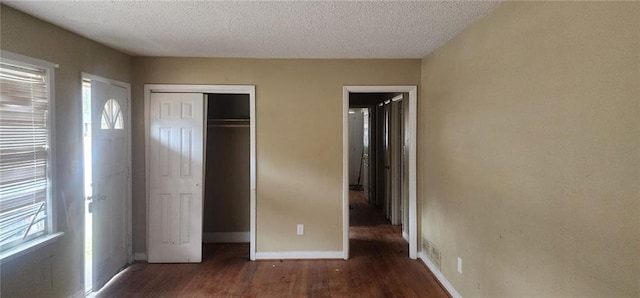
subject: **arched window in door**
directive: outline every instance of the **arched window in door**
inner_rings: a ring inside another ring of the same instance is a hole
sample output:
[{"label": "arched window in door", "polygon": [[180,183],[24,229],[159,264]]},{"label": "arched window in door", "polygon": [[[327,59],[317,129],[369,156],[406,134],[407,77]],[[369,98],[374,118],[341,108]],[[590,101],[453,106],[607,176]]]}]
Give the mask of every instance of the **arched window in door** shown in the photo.
[{"label": "arched window in door", "polygon": [[105,104],[103,110],[101,124],[101,129],[124,129],[123,117],[121,109],[119,103],[114,99],[109,99]]}]

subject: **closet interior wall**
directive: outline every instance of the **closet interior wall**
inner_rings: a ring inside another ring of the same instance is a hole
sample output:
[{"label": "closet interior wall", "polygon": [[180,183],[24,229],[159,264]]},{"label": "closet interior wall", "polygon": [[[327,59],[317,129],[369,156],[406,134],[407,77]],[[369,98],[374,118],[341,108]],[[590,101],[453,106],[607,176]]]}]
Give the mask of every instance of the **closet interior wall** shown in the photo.
[{"label": "closet interior wall", "polygon": [[250,149],[249,94],[206,94],[207,115],[205,173],[204,215],[203,224],[204,242],[249,242],[250,220]]}]

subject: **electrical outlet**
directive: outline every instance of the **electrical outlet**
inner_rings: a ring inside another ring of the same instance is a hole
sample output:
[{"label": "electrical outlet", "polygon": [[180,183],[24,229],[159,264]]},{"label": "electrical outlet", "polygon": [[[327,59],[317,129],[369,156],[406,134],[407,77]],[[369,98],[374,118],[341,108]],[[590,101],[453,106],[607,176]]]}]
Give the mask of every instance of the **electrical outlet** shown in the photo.
[{"label": "electrical outlet", "polygon": [[303,235],[304,233],[304,225],[302,224],[298,224],[297,227],[297,235]]},{"label": "electrical outlet", "polygon": [[464,273],[462,271],[462,260],[459,256],[457,259],[457,270],[459,274],[460,274]]}]

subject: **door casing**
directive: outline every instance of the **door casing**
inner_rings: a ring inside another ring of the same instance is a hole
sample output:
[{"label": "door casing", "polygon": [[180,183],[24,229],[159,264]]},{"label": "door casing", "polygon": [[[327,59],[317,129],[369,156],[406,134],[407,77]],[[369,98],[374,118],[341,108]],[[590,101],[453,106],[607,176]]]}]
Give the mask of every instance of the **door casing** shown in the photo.
[{"label": "door casing", "polygon": [[[150,175],[149,171],[150,157],[150,137],[149,133],[150,127],[150,97],[152,92],[199,93],[245,94],[249,94],[250,106],[250,259],[255,261],[256,245],[256,121],[255,116],[256,112],[255,99],[255,85],[192,85],[170,84],[144,84],[144,101],[145,139],[145,172],[146,222],[146,235],[147,247],[149,247],[149,214],[148,210],[150,190]],[[204,180],[202,185],[204,186]]]},{"label": "door casing", "polygon": [[409,205],[409,256],[412,260],[417,258],[418,244],[417,217],[418,217],[417,198],[417,86],[413,85],[403,86],[343,86],[343,195],[343,251],[345,260],[349,258],[349,155],[349,134],[348,116],[349,106],[349,93],[409,93],[409,98],[408,111],[404,110],[405,116],[409,117],[409,163],[408,175]]}]

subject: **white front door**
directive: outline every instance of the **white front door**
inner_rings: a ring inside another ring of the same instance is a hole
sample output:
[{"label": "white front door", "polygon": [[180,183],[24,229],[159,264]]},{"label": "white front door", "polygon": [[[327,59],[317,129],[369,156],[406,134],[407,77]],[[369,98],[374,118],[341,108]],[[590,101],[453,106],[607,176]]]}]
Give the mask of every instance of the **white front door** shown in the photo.
[{"label": "white front door", "polygon": [[127,220],[128,213],[127,200],[129,167],[128,150],[129,143],[127,139],[130,122],[128,118],[128,91],[124,88],[95,80],[91,82],[91,112],[93,121],[92,128],[92,186],[93,191],[91,197],[93,224],[93,241],[92,245],[93,257],[93,289],[98,290],[127,264],[129,247]]},{"label": "white front door", "polygon": [[202,262],[203,170],[204,95],[200,93],[151,93],[149,111],[149,148],[150,154],[148,167],[149,183],[148,222],[148,263],[179,263]]}]

